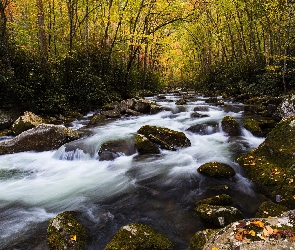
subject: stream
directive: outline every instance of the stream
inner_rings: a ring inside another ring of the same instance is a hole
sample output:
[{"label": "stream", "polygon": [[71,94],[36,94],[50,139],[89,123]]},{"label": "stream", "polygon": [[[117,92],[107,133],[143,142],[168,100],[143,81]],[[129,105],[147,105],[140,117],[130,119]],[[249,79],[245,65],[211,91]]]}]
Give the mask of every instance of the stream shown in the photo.
[{"label": "stream", "polygon": [[[195,203],[200,199],[223,193],[231,195],[235,207],[239,208],[245,217],[252,217],[262,201],[261,195],[255,192],[255,188],[245,176],[243,169],[234,161],[238,156],[258,146],[265,138],[256,138],[244,128],[241,136],[229,137],[222,130],[220,124],[223,117],[229,115],[242,124],[244,116],[243,105],[226,101],[224,106],[209,105],[204,96],[194,96],[186,105],[178,106],[174,102],[181,97],[167,93],[166,99],[147,98],[168,109],[157,114],[122,118],[103,125],[89,129],[89,136],[78,141],[86,150],[75,150],[69,151],[63,146],[57,150],[38,153],[28,152],[0,156],[0,249],[47,249],[46,240],[46,231],[49,220],[64,211],[76,211],[80,220],[88,229],[90,236],[87,249],[103,249],[121,226],[134,222],[147,224],[173,241],[177,250],[187,249],[189,241],[196,231],[205,229],[210,226],[196,218]],[[112,161],[99,161],[98,151],[104,142],[120,139],[133,143],[137,130],[145,124],[163,127],[184,132],[191,142],[191,146],[177,151],[162,150],[160,155],[139,156],[137,153],[130,156],[123,155]],[[203,176],[197,172],[198,167],[211,160],[226,163],[235,168],[236,176],[229,179],[217,179]],[[84,129],[92,113],[70,124],[71,129]],[[186,129],[196,124],[204,124],[202,133],[193,133]],[[209,116],[201,118],[190,118],[196,107],[202,109],[198,113]]]}]

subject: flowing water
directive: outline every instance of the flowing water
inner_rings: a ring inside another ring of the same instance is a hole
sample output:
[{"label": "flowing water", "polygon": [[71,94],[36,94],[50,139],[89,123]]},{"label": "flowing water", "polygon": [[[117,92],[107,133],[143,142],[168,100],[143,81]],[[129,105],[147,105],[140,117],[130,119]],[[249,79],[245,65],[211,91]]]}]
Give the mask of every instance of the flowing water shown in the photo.
[{"label": "flowing water", "polygon": [[[58,150],[38,153],[28,152],[0,156],[0,249],[46,249],[46,230],[49,219],[64,211],[77,211],[79,218],[88,229],[90,236],[87,249],[103,249],[120,227],[132,222],[146,223],[172,240],[178,249],[187,249],[188,242],[196,231],[205,229],[207,225],[196,218],[194,210],[196,201],[218,194],[226,193],[232,196],[235,206],[239,208],[246,217],[253,214],[261,202],[260,197],[255,191],[250,181],[246,178],[242,168],[235,161],[237,156],[258,146],[265,139],[255,137],[244,128],[242,136],[232,138],[226,135],[219,125],[224,116],[229,115],[242,123],[243,115],[243,105],[227,102],[225,106],[216,106],[205,103],[205,98],[197,97],[184,106],[178,106],[174,104],[178,97],[169,94],[165,100],[158,101],[159,105],[165,106],[167,110],[154,115],[147,115],[114,120],[105,125],[89,129],[91,135],[78,141],[79,149],[67,150],[64,145]],[[98,150],[103,143],[112,140],[123,139],[132,144],[137,131],[140,127],[147,124],[164,127],[184,132],[191,141],[190,147],[174,151],[163,150],[160,155],[140,156],[136,154],[129,156],[123,155],[112,161],[99,161]],[[211,161],[217,161],[229,164],[237,173],[235,177],[227,180],[219,180],[203,176],[197,172],[198,166]],[[193,133],[186,129],[197,124],[207,124],[201,133]],[[73,122],[70,127],[77,129],[86,125],[89,115],[82,120]],[[190,118],[195,107],[202,107],[200,113],[209,116],[201,118]]]}]

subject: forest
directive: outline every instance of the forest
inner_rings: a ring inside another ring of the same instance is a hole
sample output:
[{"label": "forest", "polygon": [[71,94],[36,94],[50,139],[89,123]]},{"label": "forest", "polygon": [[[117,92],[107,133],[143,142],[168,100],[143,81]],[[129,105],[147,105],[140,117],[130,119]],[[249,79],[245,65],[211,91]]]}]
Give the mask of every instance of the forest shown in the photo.
[{"label": "forest", "polygon": [[87,111],[111,101],[118,100],[138,95],[161,92],[164,87],[187,87],[206,94],[230,96],[277,96],[292,92],[295,88],[295,5],[293,0],[115,0],[0,0],[0,107],[9,109],[17,107],[22,110],[30,110],[37,113],[59,113],[69,109]]}]

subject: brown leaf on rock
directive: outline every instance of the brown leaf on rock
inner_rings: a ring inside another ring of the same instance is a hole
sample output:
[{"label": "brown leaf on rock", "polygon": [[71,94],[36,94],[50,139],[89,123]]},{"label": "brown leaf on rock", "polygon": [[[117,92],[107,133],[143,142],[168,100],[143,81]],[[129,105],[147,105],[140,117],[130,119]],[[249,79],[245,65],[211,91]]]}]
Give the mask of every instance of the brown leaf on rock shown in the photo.
[{"label": "brown leaf on rock", "polygon": [[243,240],[244,231],[245,230],[241,229],[237,231],[234,237],[235,237],[236,240],[241,241]]},{"label": "brown leaf on rock", "polygon": [[263,230],[263,235],[267,237],[273,234],[274,232],[274,230],[269,226],[265,226]]}]

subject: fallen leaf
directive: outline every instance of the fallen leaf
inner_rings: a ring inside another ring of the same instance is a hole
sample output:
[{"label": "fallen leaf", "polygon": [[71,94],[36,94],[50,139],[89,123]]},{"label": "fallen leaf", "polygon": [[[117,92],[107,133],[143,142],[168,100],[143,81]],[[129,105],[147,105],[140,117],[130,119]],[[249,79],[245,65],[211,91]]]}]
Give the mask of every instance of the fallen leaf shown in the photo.
[{"label": "fallen leaf", "polygon": [[265,228],[263,230],[263,235],[267,237],[268,236],[272,235],[274,232],[274,230],[269,226],[265,226]]},{"label": "fallen leaf", "polygon": [[292,177],[289,181],[289,183],[294,183],[292,182],[294,181]]},{"label": "fallen leaf", "polygon": [[264,228],[264,223],[263,222],[258,220],[259,221],[253,221],[252,224],[258,227],[263,228]]},{"label": "fallen leaf", "polygon": [[289,240],[294,241],[295,241],[295,236],[294,236],[290,238],[289,239]]},{"label": "fallen leaf", "polygon": [[236,232],[235,236],[234,236],[236,240],[241,241],[243,240],[244,230],[240,229],[240,230],[237,231],[239,232]]},{"label": "fallen leaf", "polygon": [[214,247],[213,246],[212,250],[218,250],[218,248]]},{"label": "fallen leaf", "polygon": [[73,241],[76,241],[76,237],[78,236],[74,235],[71,237],[72,242]]},{"label": "fallen leaf", "polygon": [[250,236],[255,236],[256,234],[257,233],[253,230],[251,230],[251,232],[250,230],[248,234],[252,235]]}]

